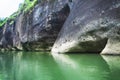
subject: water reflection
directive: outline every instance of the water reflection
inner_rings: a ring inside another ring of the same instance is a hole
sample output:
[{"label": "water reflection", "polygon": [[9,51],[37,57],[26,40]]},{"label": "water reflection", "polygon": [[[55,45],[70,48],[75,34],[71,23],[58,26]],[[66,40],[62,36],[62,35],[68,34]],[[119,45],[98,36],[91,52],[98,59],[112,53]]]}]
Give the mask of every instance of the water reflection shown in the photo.
[{"label": "water reflection", "polygon": [[109,68],[108,66],[101,56],[99,55],[90,54],[89,56],[89,54],[85,55],[79,54],[72,54],[68,55],[62,54],[54,54],[53,56],[55,60],[58,64],[61,69],[61,70],[67,79],[68,80],[108,80],[110,79],[109,72]]},{"label": "water reflection", "polygon": [[[90,54],[92,55],[86,54],[88,55],[78,54],[66,54],[68,55],[60,54],[53,55],[43,52],[2,52],[0,54],[0,80],[110,80],[110,79],[114,80],[118,80],[120,79],[116,79],[119,78],[120,70],[120,61],[118,62],[116,62],[119,58],[115,57],[116,58],[108,58],[104,57],[104,59],[99,55]],[[117,77],[118,78],[115,78],[113,77]],[[113,78],[112,78],[111,78],[112,75]],[[115,64],[114,62],[115,61]]]},{"label": "water reflection", "polygon": [[106,61],[109,66],[110,70],[110,72],[111,80],[120,80],[120,56],[112,56],[104,55],[102,56]]},{"label": "water reflection", "polygon": [[33,52],[35,53],[31,52],[18,52],[17,54],[17,52],[13,54],[8,53],[0,54],[0,80],[56,80],[56,78],[60,78],[57,80],[62,80],[63,76],[64,77],[59,70],[59,69],[54,61],[54,59],[49,54],[45,53]]}]

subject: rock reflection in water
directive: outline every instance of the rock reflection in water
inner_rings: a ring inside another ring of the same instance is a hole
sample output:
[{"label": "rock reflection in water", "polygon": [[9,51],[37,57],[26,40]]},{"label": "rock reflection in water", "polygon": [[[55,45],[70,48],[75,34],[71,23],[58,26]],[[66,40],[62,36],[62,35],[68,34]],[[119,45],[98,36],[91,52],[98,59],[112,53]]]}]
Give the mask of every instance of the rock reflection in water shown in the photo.
[{"label": "rock reflection in water", "polygon": [[48,53],[42,52],[0,52],[0,80],[120,80],[119,73],[120,75],[120,57],[118,56],[103,56],[96,54],[54,54],[52,55]]},{"label": "rock reflection in water", "polygon": [[110,76],[109,75],[109,67],[104,60],[100,55],[84,54],[86,55],[82,54],[66,54],[68,55],[62,54],[53,54],[53,56],[55,60],[58,64],[61,70],[65,76],[67,80],[109,80]]},{"label": "rock reflection in water", "polygon": [[110,70],[110,72],[111,80],[120,80],[120,56],[112,56],[108,55],[110,56],[106,55],[102,55],[102,56],[106,61],[109,66]]}]

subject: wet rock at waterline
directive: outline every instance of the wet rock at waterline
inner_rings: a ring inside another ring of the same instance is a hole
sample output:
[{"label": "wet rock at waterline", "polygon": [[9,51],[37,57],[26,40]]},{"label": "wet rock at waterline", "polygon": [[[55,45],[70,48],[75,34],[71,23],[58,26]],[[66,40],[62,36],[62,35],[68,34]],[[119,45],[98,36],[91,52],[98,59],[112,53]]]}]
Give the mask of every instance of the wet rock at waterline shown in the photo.
[{"label": "wet rock at waterline", "polygon": [[73,5],[74,5],[70,12],[70,14],[65,23],[59,34],[57,39],[52,49],[52,52],[58,52],[62,53],[67,52],[102,52],[102,54],[120,54],[120,23],[120,1],[118,0],[92,0],[94,1],[88,0],[76,0]]}]

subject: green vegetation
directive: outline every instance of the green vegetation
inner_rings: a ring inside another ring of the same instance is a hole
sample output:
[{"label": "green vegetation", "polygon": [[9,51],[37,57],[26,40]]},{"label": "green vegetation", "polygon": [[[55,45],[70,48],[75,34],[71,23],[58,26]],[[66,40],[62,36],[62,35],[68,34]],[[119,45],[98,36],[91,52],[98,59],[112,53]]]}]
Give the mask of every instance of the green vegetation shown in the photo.
[{"label": "green vegetation", "polygon": [[18,14],[18,12],[16,12],[11,15],[11,16],[4,19],[0,19],[0,27],[1,27],[8,21],[10,21],[10,25],[14,23],[14,20]]},{"label": "green vegetation", "polygon": [[38,2],[38,0],[25,0],[23,4],[20,4],[19,10],[17,11],[23,12],[27,12],[35,6]]},{"label": "green vegetation", "polygon": [[11,21],[10,24],[11,25],[15,22],[13,21]]},{"label": "green vegetation", "polygon": [[18,11],[17,11],[11,15],[11,16],[4,19],[0,19],[0,27],[1,27],[9,20],[10,21],[10,25],[14,23],[15,18],[21,13],[25,13],[31,10],[38,2],[38,0],[25,0],[23,4],[22,2],[19,7]]},{"label": "green vegetation", "polygon": [[7,22],[7,18],[3,19],[0,19],[0,27],[1,27]]}]

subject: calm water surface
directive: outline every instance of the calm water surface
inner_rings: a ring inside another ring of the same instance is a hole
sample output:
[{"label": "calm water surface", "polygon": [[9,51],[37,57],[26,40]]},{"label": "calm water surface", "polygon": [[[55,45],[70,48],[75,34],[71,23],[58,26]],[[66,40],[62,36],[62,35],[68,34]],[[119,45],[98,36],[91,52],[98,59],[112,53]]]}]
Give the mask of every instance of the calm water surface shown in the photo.
[{"label": "calm water surface", "polygon": [[0,52],[0,80],[120,80],[120,56],[103,56],[96,54],[57,54],[52,55],[47,53],[41,52]]}]

